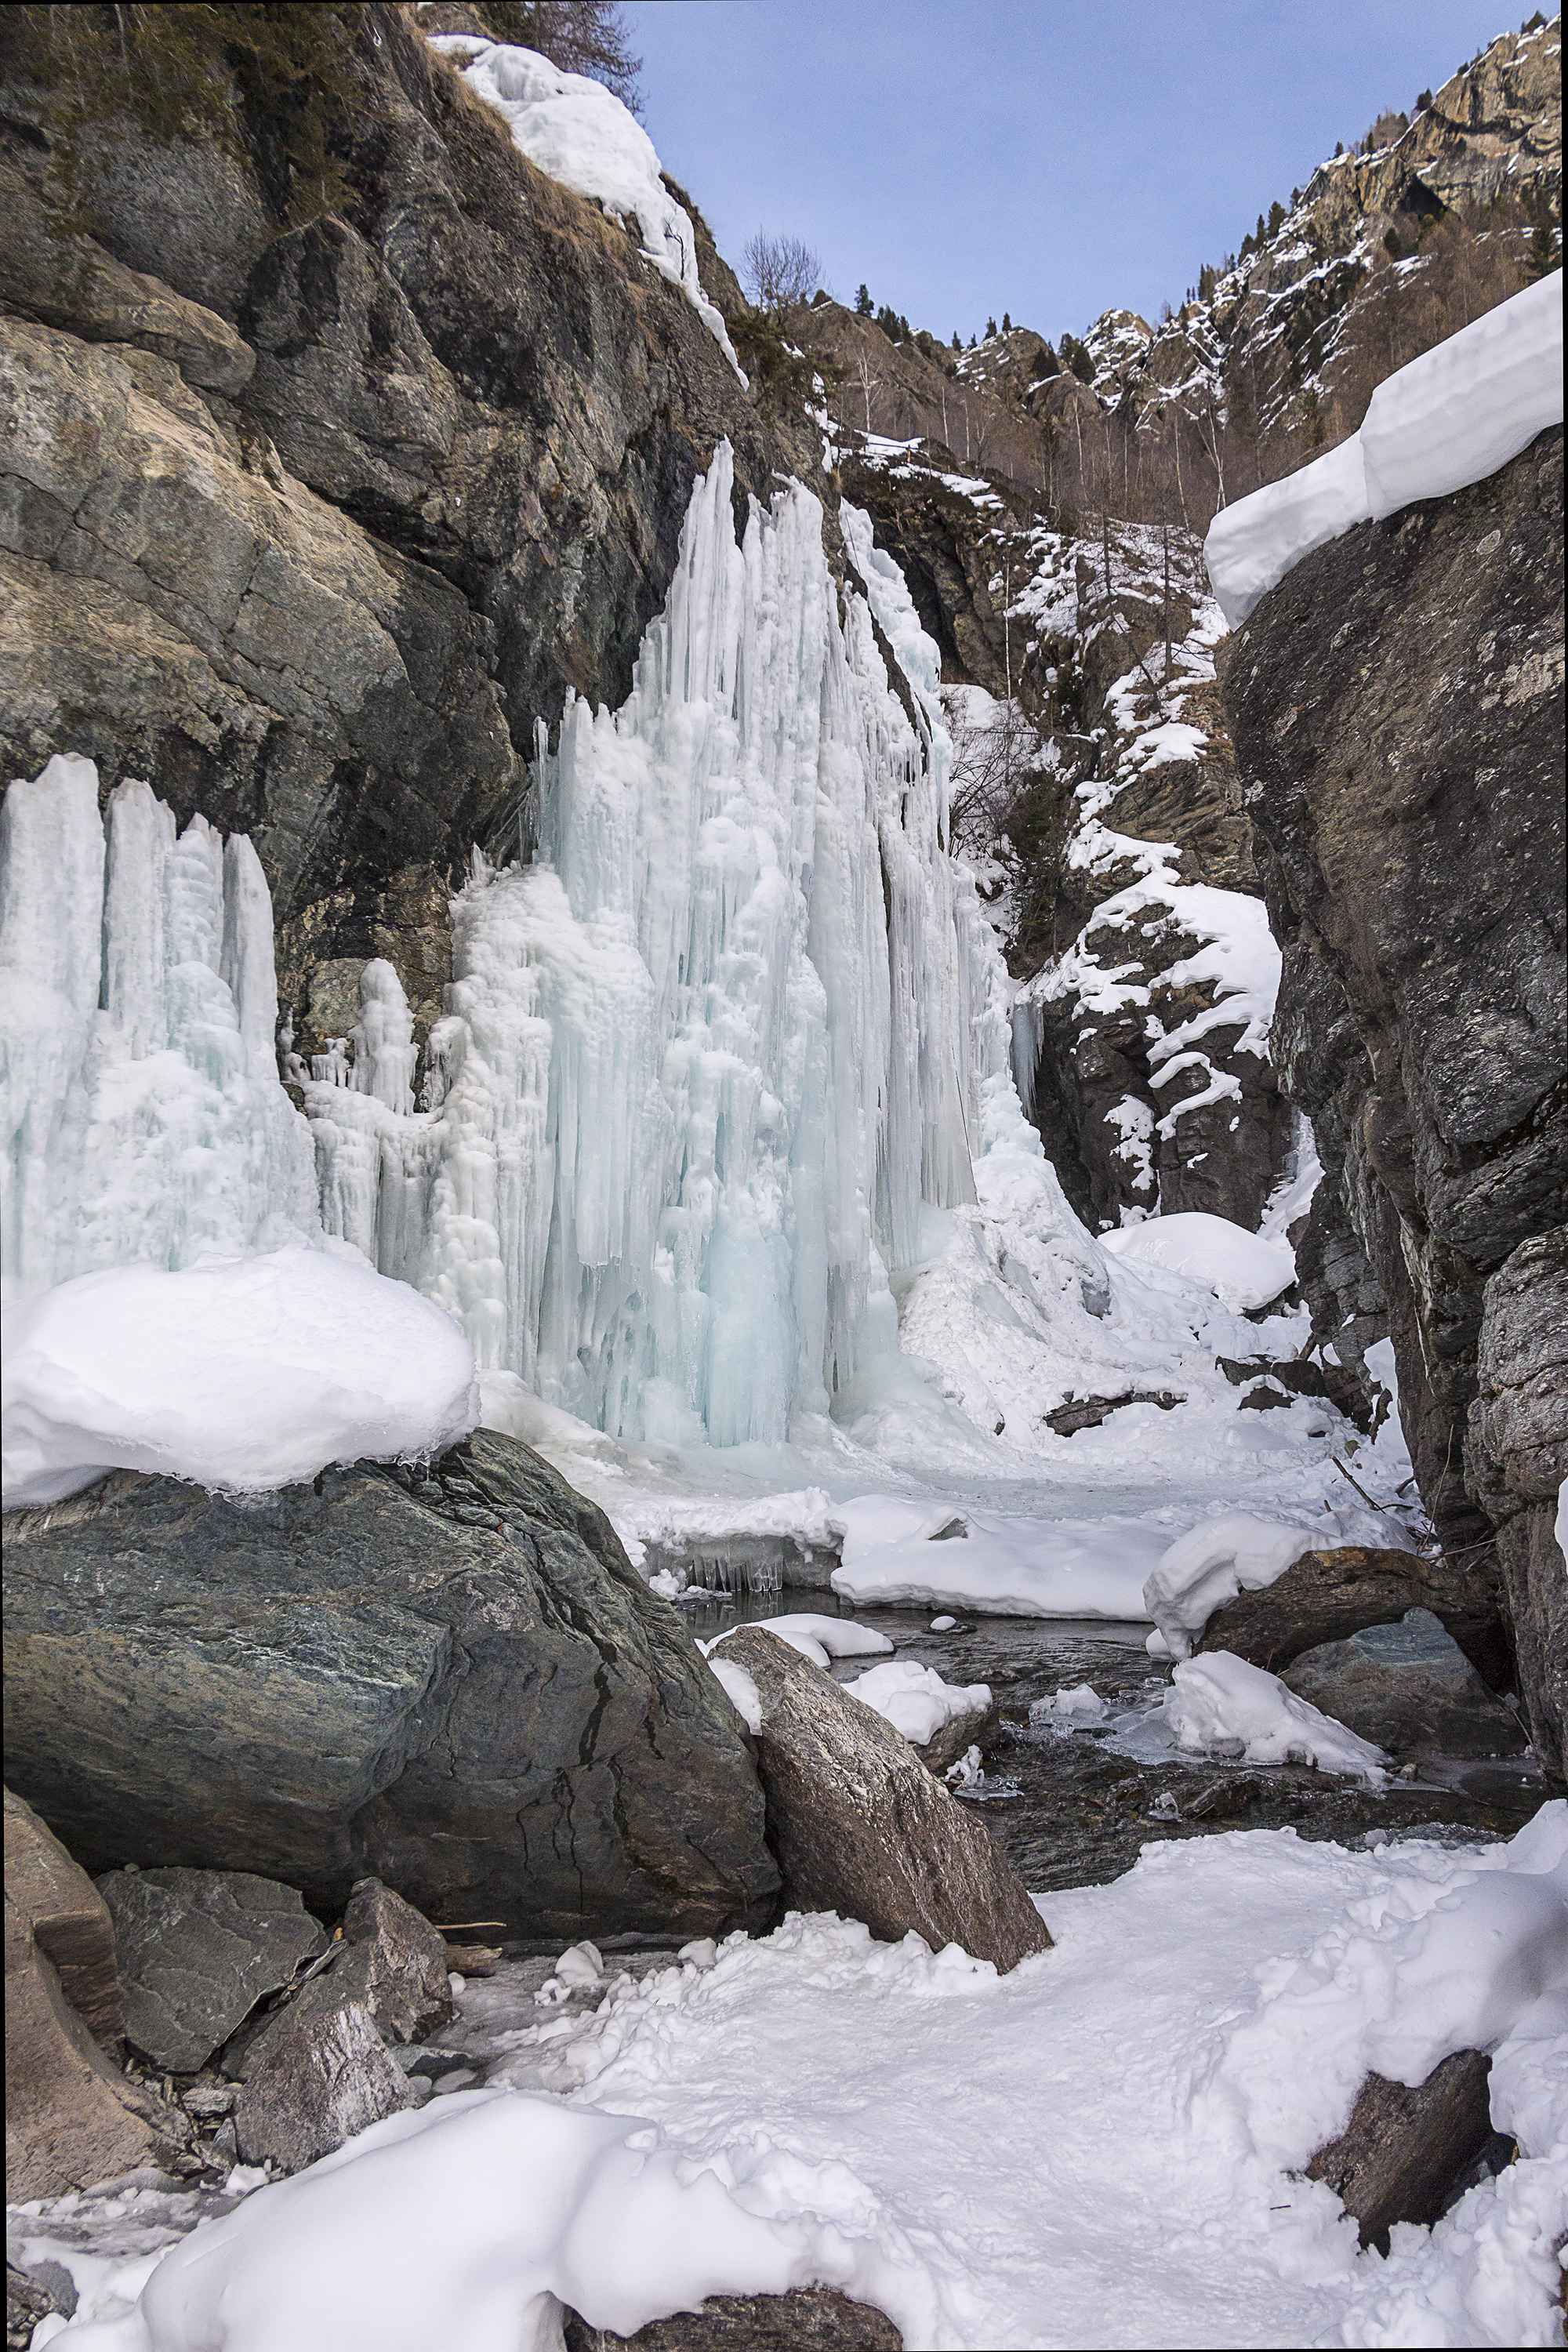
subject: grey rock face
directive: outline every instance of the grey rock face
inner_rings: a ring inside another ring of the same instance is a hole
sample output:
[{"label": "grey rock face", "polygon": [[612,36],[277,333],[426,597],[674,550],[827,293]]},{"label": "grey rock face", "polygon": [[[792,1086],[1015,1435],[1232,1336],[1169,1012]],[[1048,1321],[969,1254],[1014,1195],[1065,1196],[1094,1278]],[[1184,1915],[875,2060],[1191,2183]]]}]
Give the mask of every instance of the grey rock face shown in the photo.
[{"label": "grey rock face", "polygon": [[1568,1472],[1568,1229],[1559,1228],[1521,1244],[1485,1286],[1477,1360],[1478,1395],[1470,1407],[1464,1454],[1467,1489],[1493,1523],[1505,1604],[1518,1643],[1520,1677],[1534,1743],[1543,1758],[1560,1758],[1568,1776],[1568,1579],[1555,1532],[1558,1491]]},{"label": "grey rock face", "polygon": [[300,2024],[246,2084],[235,2106],[235,2121],[239,2154],[247,2164],[268,2162],[291,2174],[331,2152],[357,2133],[418,2101],[388,2053],[365,2010],[351,2004]]},{"label": "grey rock face", "polygon": [[113,1871],[98,1882],[113,1920],[128,2039],[155,2064],[179,2074],[195,2073],[226,2042],[260,1999],[289,1982],[299,1965],[323,1950],[328,1938],[293,1888],[243,1872],[163,1867],[146,1872]]},{"label": "grey rock face", "polygon": [[[1563,1225],[1568,1192],[1563,988],[1562,434],[1556,428],[1483,483],[1352,531],[1298,564],[1239,632],[1226,676],[1226,705],[1254,824],[1256,858],[1286,964],[1274,1044],[1287,1089],[1312,1118],[1326,1171],[1303,1252],[1321,1337],[1348,1327],[1353,1360],[1375,1297],[1387,1313],[1398,1365],[1402,1414],[1426,1508],[1479,1608],[1503,1605],[1532,1723],[1546,1743],[1562,1738],[1560,1563],[1533,1519],[1541,1498],[1508,1480],[1540,1478],[1546,1442],[1537,1398],[1552,1389],[1556,1344],[1532,1318],[1517,1351],[1500,1336],[1518,1317],[1502,1304],[1543,1278],[1545,1260],[1521,1259],[1517,1294],[1502,1284],[1489,1361],[1497,1396],[1471,1425],[1488,1289],[1515,1253]],[[1507,1454],[1505,1391],[1541,1437]],[[1493,1539],[1496,1527],[1516,1519],[1505,1580]]]},{"label": "grey rock face", "polygon": [[375,1879],[366,1879],[353,1889],[330,1964],[261,2022],[225,2061],[232,2074],[248,2079],[300,2024],[333,2010],[354,2006],[364,2009],[385,2042],[420,2042],[449,2022],[452,2013],[448,1954],[443,1938],[418,1912]]},{"label": "grey rock face", "polygon": [[981,1823],[955,1801],[901,1734],[840,1688],[831,1676],[761,1625],[739,1627],[725,1642],[723,1655],[752,1676],[763,1708],[757,1745],[772,1843],[785,1880],[785,1903],[804,1910],[834,1910],[863,1921],[883,1940],[898,1941],[913,1927],[936,1950],[953,1941],[1005,1972],[1026,1955],[1050,1948],[1049,1931]]},{"label": "grey rock face", "polygon": [[623,2352],[623,2347],[637,2347],[639,2352],[901,2352],[903,2338],[893,2322],[879,2310],[826,2288],[801,2288],[778,2295],[710,2296],[697,2310],[647,2324],[629,2337],[591,2326],[569,2307],[563,2314],[566,2352]]},{"label": "grey rock face", "polygon": [[245,1509],[176,1483],[118,1475],[68,1504],[7,1521],[8,1769],[17,1788],[91,1865],[189,1864],[279,1877],[330,1917],[373,1873],[435,1918],[503,1919],[513,1935],[570,1937],[626,1930],[710,1934],[772,1920],[778,1874],[763,1843],[763,1801],[742,1730],[673,1608],[652,1595],[628,1565],[606,1518],[523,1445],[481,1432],[424,1475],[363,1465]]},{"label": "grey rock face", "polygon": [[1372,2074],[1365,2080],[1344,2133],[1314,2154],[1305,2177],[1327,2183],[1359,2223],[1362,2243],[1388,2251],[1390,2227],[1398,2221],[1429,2225],[1439,2217],[1453,2191],[1492,2135],[1489,2095],[1489,2057],[1474,2051],[1460,2051],[1450,2055],[1415,2089]]}]

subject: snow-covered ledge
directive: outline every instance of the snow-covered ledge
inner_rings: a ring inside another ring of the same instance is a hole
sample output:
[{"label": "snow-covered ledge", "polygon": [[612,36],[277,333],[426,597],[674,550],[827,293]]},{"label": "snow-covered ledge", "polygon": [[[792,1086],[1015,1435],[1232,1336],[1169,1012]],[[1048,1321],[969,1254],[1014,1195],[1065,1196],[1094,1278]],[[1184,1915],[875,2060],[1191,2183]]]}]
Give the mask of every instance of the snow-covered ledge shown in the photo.
[{"label": "snow-covered ledge", "polygon": [[1302,557],[1365,520],[1381,519],[1415,501],[1450,494],[1495,472],[1563,415],[1562,274],[1541,279],[1388,377],[1376,388],[1359,433],[1318,459],[1220,511],[1210,526],[1204,551],[1214,591],[1230,625],[1236,628]]}]

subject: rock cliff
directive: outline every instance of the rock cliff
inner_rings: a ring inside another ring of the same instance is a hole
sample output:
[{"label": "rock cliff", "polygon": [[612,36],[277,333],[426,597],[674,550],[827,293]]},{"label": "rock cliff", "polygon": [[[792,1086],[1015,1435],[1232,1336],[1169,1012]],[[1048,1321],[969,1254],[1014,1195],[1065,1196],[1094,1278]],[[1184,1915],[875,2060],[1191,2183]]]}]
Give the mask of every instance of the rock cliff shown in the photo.
[{"label": "rock cliff", "polygon": [[1568,1711],[1568,1582],[1550,1533],[1557,1485],[1568,1469],[1568,1419],[1562,1376],[1563,1225],[1568,1212],[1568,1097],[1564,1092],[1563,718],[1562,428],[1474,488],[1358,528],[1305,559],[1259,605],[1230,647],[1224,688],[1271,922],[1285,954],[1274,1054],[1289,1095],[1310,1118],[1325,1170],[1300,1262],[1319,1338],[1353,1363],[1386,1312],[1398,1365],[1401,1407],[1422,1494],[1446,1551],[1482,1590],[1493,1587],[1516,1644],[1521,1685],[1539,1752],[1562,1763]]},{"label": "rock cliff", "polygon": [[[568,689],[619,704],[643,630],[666,598],[690,487],[722,435],[734,446],[737,493],[769,489],[775,468],[821,479],[821,442],[764,416],[683,294],[641,259],[637,236],[535,168],[397,6],[313,11],[316,26],[234,35],[247,11],[205,11],[212,28],[133,29],[118,67],[112,10],[13,12],[0,61],[0,176],[12,232],[0,272],[0,394],[11,415],[0,559],[5,773],[33,773],[61,742],[96,760],[106,781],[143,775],[184,821],[196,810],[257,841],[279,910],[280,988],[307,1051],[341,1014],[342,967],[380,953],[395,963],[424,1026],[440,1009],[447,885],[473,845],[514,829],[538,720],[557,720]],[[279,58],[265,44],[316,42]]]}]

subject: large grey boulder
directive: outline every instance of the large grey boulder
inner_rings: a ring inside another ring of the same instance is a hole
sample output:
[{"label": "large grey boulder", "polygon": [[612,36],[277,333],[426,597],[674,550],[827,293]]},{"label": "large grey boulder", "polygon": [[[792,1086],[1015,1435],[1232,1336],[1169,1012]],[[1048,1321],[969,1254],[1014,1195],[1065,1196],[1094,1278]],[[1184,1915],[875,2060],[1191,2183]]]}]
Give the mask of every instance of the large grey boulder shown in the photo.
[{"label": "large grey boulder", "polygon": [[745,1733],[679,1619],[632,1570],[607,1520],[524,1445],[483,1431],[426,1472],[362,1465],[245,1507],[174,1482],[118,1474],[78,1499],[7,1521],[7,1773],[89,1867],[184,1865],[251,1872],[302,1889],[310,1908],[331,1917],[363,1877],[377,1875],[433,1919],[500,1919],[511,1934],[566,1941],[617,1930],[706,1935],[771,1923],[779,1877],[763,1839],[763,1800]]},{"label": "large grey boulder", "polygon": [[327,1937],[295,1889],[248,1873],[160,1867],[106,1873],[98,1883],[114,1923],[127,2038],[154,2064],[177,2074],[195,2074],[227,2040],[260,1999],[289,1982],[298,1968],[325,1948]]},{"label": "large grey boulder", "polygon": [[424,2041],[450,2021],[453,2009],[448,1956],[444,1938],[418,1912],[375,1879],[366,1879],[353,1889],[329,1965],[268,2016],[225,2059],[229,2073],[245,2079],[253,2074],[301,2022],[354,2005],[367,2012],[384,2041],[394,2044]]},{"label": "large grey boulder", "polygon": [[913,1928],[936,1950],[952,1942],[1005,1971],[1028,1954],[1047,1949],[1053,1940],[1033,1904],[980,1822],[953,1799],[900,1733],[847,1692],[825,1671],[762,1625],[747,1625],[727,1636],[721,1656],[751,1675],[760,1702],[759,1766],[767,1798],[769,1834],[785,1880],[785,1902],[803,1910],[833,1910],[865,1922],[876,1937],[896,1942]]},{"label": "large grey boulder", "polygon": [[355,2004],[300,2022],[246,2083],[234,2109],[238,2151],[247,2164],[269,2163],[287,2172],[296,2172],[342,2145],[344,2141],[388,2116],[417,2104],[419,2098],[387,2053],[366,2011]]},{"label": "large grey boulder", "polygon": [[1414,2089],[1374,2074],[1367,2075],[1343,2133],[1318,2151],[1306,2168],[1306,2178],[1327,2183],[1358,2222],[1362,2242],[1387,2253],[1390,2227],[1396,2221],[1432,2224],[1492,2136],[1489,2094],[1489,2057],[1468,2049],[1453,2053]]},{"label": "large grey boulder", "polygon": [[1427,1751],[1464,1759],[1493,1759],[1521,1753],[1527,1740],[1513,1707],[1489,1692],[1473,1668],[1428,1616],[1414,1621],[1426,1629],[1414,1656],[1391,1654],[1381,1636],[1355,1637],[1306,1651],[1280,1676],[1289,1689],[1357,1734],[1400,1759]]}]

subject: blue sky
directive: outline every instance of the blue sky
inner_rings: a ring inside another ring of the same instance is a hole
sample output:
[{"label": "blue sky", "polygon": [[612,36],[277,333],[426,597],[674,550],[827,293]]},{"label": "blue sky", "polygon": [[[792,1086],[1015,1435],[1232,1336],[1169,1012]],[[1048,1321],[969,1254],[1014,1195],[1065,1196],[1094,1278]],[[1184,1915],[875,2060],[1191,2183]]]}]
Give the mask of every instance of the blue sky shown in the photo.
[{"label": "blue sky", "polygon": [[1385,105],[1409,110],[1423,86],[1436,87],[1491,37],[1523,20],[1481,0],[1130,0],[1096,7],[1066,0],[627,0],[626,14],[643,60],[644,120],[668,173],[689,190],[732,262],[755,227],[800,236],[821,255],[831,289],[847,300],[863,278],[877,299],[943,337],[979,331],[1004,312],[1054,337],[1121,303],[1156,318],[1163,299],[1179,303],[1203,261],[1221,259],[1276,197],[1285,202],[1339,140],[1352,143]]}]

